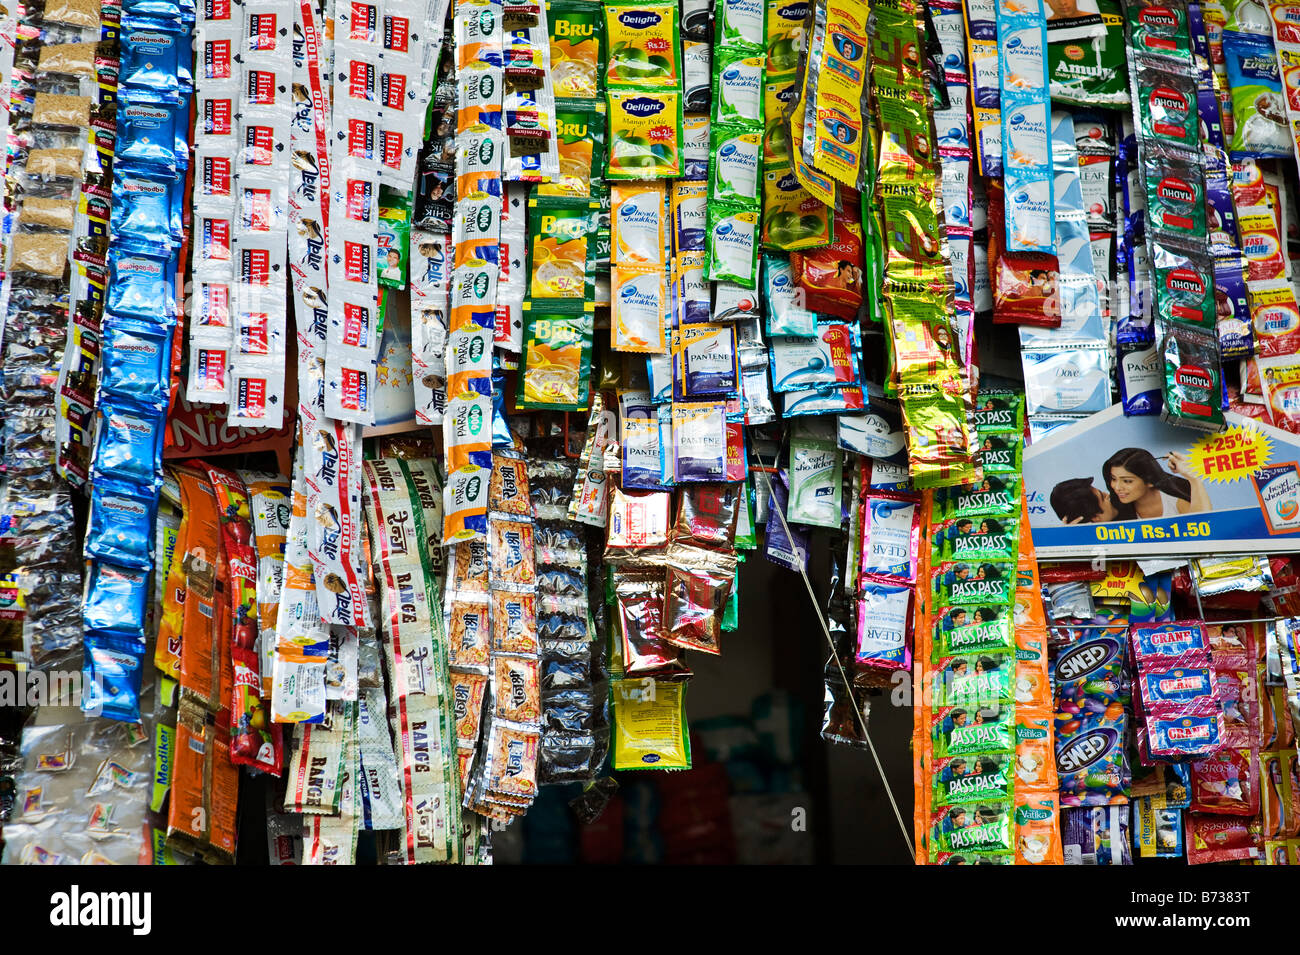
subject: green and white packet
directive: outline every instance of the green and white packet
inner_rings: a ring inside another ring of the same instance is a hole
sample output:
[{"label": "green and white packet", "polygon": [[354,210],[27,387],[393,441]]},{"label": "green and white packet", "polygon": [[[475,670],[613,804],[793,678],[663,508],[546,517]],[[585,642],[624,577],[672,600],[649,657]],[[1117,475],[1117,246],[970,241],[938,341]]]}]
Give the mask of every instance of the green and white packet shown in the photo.
[{"label": "green and white packet", "polygon": [[753,205],[731,202],[714,201],[709,204],[708,220],[706,278],[710,281],[731,281],[747,289],[755,289],[757,284],[759,213]]},{"label": "green and white packet", "polygon": [[793,522],[823,527],[840,528],[842,518],[842,472],[843,458],[832,426],[829,430],[815,419],[794,422],[791,434],[789,468],[790,487],[787,517]]},{"label": "green and white packet", "polygon": [[753,203],[758,202],[761,177],[762,151],[762,136],[751,125],[719,124],[712,127],[712,147],[710,151],[710,168],[709,183],[710,195],[713,200]]},{"label": "green and white packet", "polygon": [[718,47],[740,43],[762,48],[766,46],[765,19],[766,12],[763,0],[719,0],[715,8],[717,31],[715,42]]},{"label": "green and white packet", "polygon": [[766,55],[764,51],[746,46],[716,49],[713,64],[713,122],[717,124],[732,123],[756,124],[761,130],[763,115],[764,77]]}]

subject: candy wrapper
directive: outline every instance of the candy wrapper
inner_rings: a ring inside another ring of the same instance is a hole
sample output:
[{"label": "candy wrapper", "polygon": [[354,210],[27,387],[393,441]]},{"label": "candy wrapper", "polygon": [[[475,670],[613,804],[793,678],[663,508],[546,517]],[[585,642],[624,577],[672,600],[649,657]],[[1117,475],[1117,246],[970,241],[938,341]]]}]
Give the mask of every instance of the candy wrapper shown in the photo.
[{"label": "candy wrapper", "polygon": [[1211,862],[1239,861],[1259,858],[1261,850],[1261,838],[1256,824],[1243,819],[1188,813],[1186,817],[1186,842],[1188,862],[1193,865]]},{"label": "candy wrapper", "polygon": [[1132,865],[1129,832],[1129,812],[1125,806],[1102,806],[1096,807],[1065,809],[1062,816],[1062,840],[1065,865]]}]

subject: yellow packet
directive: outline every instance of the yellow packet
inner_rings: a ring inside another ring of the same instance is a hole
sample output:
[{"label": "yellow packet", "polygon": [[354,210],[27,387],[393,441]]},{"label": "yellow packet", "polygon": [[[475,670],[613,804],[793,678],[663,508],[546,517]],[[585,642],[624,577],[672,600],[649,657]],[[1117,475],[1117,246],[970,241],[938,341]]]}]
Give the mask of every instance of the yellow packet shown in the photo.
[{"label": "yellow packet", "polygon": [[836,205],[836,187],[834,182],[803,162],[798,155],[798,151],[794,150],[791,154],[792,169],[800,183],[809,194],[825,205],[832,207]]},{"label": "yellow packet", "polygon": [[613,747],[613,766],[615,770],[653,769],[664,770],[691,768],[691,753],[685,710],[686,681],[674,681],[648,679],[616,680],[611,683],[614,720]]},{"label": "yellow packet", "polygon": [[680,91],[613,90],[608,91],[609,152],[608,179],[650,179],[673,178],[682,175],[682,97]]},{"label": "yellow packet", "polygon": [[608,50],[606,82],[608,86],[634,86],[644,88],[682,88],[682,72],[679,48],[678,7],[675,0],[653,0],[642,4],[609,4],[604,7]]},{"label": "yellow packet", "polygon": [[807,44],[805,22],[807,7],[802,4],[795,4],[780,0],[766,0],[766,71],[769,76],[795,74],[800,56],[805,51]]},{"label": "yellow packet", "polygon": [[590,299],[589,284],[594,274],[594,232],[592,228],[592,203],[582,200],[535,198],[529,201],[530,257],[530,274],[529,297],[536,299]]},{"label": "yellow packet", "polygon": [[666,184],[661,181],[649,181],[610,185],[611,233],[611,260],[613,264],[623,266],[655,266],[661,268],[665,265],[666,235]]},{"label": "yellow packet", "polygon": [[588,0],[551,0],[547,7],[550,36],[551,76],[554,96],[593,99],[599,95],[599,72],[601,40],[603,36],[600,7]]},{"label": "yellow packet", "polygon": [[664,327],[667,308],[667,289],[663,269],[616,265],[611,271],[611,346],[615,351],[649,353],[666,353]]}]

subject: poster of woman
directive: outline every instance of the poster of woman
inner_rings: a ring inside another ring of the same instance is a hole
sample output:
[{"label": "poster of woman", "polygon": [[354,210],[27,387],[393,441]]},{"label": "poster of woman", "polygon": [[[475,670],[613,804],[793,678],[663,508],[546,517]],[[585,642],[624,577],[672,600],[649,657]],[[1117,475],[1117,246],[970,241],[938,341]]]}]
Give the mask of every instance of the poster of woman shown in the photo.
[{"label": "poster of woman", "polygon": [[1153,416],[1125,417],[1119,405],[1056,431],[1025,449],[1024,476],[1034,543],[1040,557],[1098,557],[1300,550],[1300,438],[1255,421],[1229,414],[1225,432],[1208,435],[1170,425]]}]

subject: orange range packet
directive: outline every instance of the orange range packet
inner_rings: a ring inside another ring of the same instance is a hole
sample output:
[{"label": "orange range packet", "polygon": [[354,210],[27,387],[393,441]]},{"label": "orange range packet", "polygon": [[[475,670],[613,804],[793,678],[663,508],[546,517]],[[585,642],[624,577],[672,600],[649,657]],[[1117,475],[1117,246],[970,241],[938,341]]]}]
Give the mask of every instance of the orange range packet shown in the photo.
[{"label": "orange range packet", "polygon": [[228,700],[221,691],[221,673],[230,666],[228,657],[222,653],[218,629],[218,620],[228,616],[225,606],[217,615],[218,581],[224,578],[216,496],[205,475],[187,468],[178,470],[189,528],[186,540],[186,551],[182,558],[186,597],[183,607],[183,639],[181,648],[179,680],[184,697],[200,702],[211,714],[217,712]]},{"label": "orange range packet", "polygon": [[1057,769],[1055,765],[1053,720],[1048,655],[1048,635],[1026,499],[1022,493],[1021,522],[1015,599],[1015,631],[1017,650],[1015,787],[1016,791],[1015,821],[1016,825],[1015,856],[1017,865],[1063,865]]},{"label": "orange range packet", "polygon": [[1054,713],[1050,706],[1029,705],[1017,706],[1015,715],[1015,784],[1017,791],[1058,791],[1059,779],[1055,765],[1054,748],[1055,744]]},{"label": "orange range packet", "polygon": [[1041,590],[1028,522],[1028,512],[1022,498],[1022,511],[1016,589],[1014,595],[1014,620],[1017,651],[1016,700],[1018,705],[1049,705],[1052,695],[1050,682],[1048,652],[1048,634],[1041,594]]},{"label": "orange range packet", "polygon": [[191,486],[178,479],[181,494],[182,508],[181,524],[177,532],[175,555],[171,563],[163,590],[163,596],[158,636],[156,642],[154,662],[157,669],[164,676],[176,679],[180,676],[184,616],[185,584],[185,559],[187,554],[191,507],[189,497]]},{"label": "orange range packet", "polygon": [[1016,824],[1015,859],[1017,865],[1063,865],[1063,856],[1060,829],[1060,808],[1059,795],[1054,791],[1022,791],[1017,783],[1015,798],[1015,820]]},{"label": "orange range packet", "polygon": [[229,735],[225,731],[226,713],[220,713],[214,723],[201,709],[183,702],[177,724],[176,746],[174,750],[171,793],[167,821],[167,839],[213,862],[233,864],[236,845],[236,829],[239,771],[229,759]]}]

